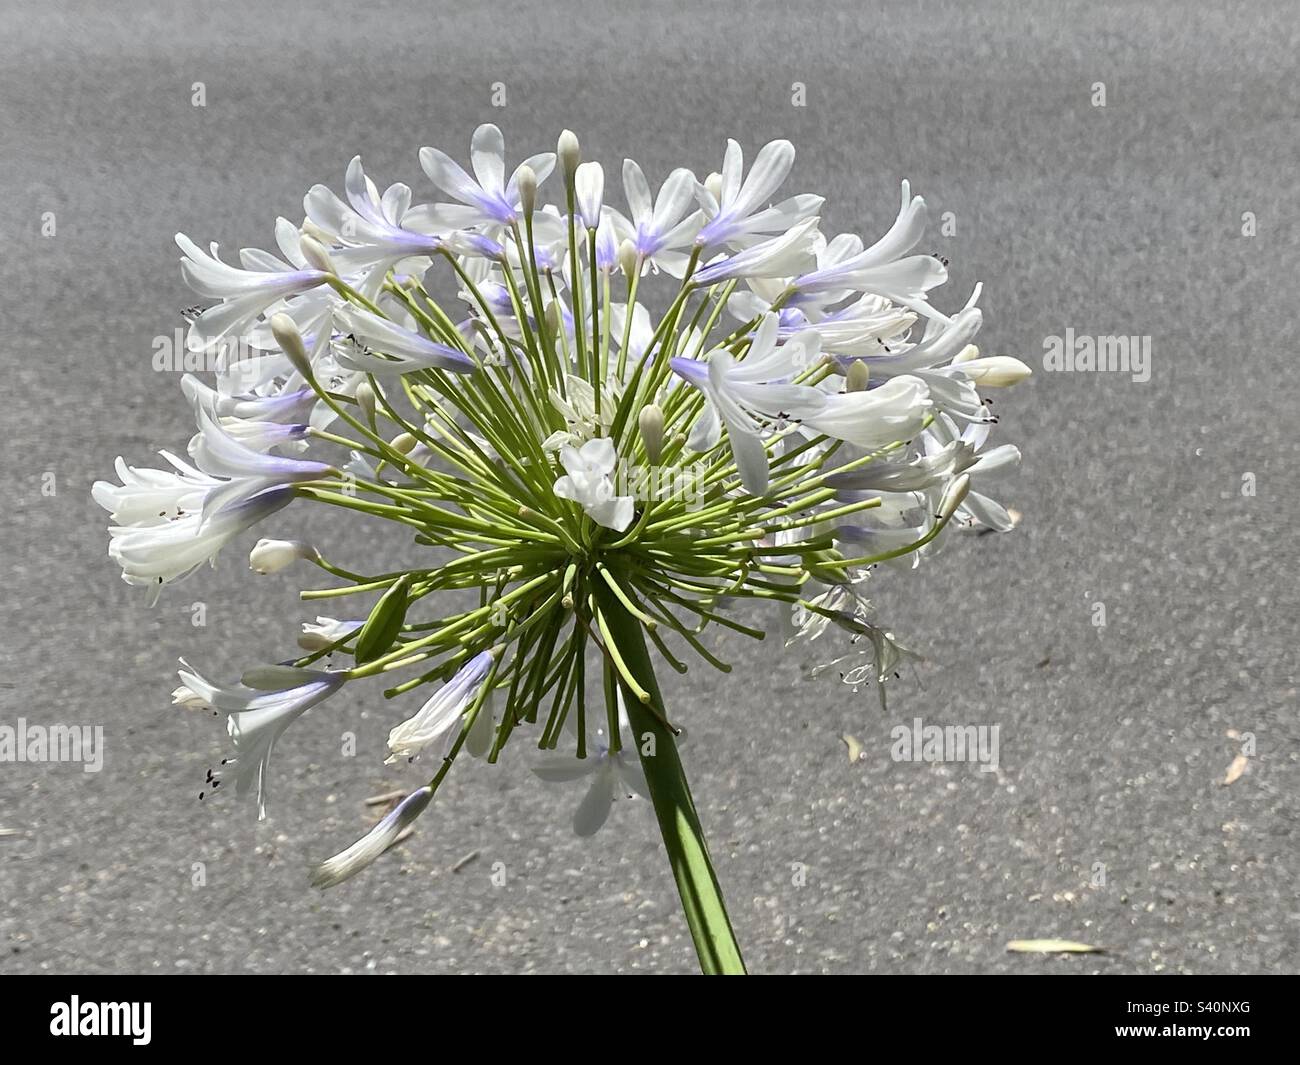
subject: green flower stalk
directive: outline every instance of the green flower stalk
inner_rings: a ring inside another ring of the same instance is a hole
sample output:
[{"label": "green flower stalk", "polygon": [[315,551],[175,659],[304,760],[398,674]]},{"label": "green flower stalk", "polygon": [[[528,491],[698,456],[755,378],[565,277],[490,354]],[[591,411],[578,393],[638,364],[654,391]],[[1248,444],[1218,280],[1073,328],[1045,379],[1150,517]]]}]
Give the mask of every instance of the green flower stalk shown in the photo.
[{"label": "green flower stalk", "polygon": [[885,685],[906,653],[877,621],[865,591],[878,562],[905,569],[936,549],[949,523],[1010,529],[1009,512],[971,487],[973,478],[1018,460],[1014,446],[985,447],[994,420],[979,390],[1013,384],[1029,371],[1012,356],[981,357],[971,341],[981,323],[977,292],[951,317],[929,304],[946,265],[915,250],[925,229],[925,203],[905,185],[898,220],[876,244],[818,233],[821,196],[773,197],[794,164],[788,141],[766,144],[746,174],[740,146],[729,141],[720,175],[674,170],[656,193],[631,159],[621,169],[627,214],[610,202],[605,174],[566,130],[555,154],[532,155],[507,178],[502,133],[490,124],[474,132],[471,174],[437,148],[418,153],[427,178],[446,199],[414,206],[409,186],[378,187],[353,158],[342,199],[322,185],[308,191],[302,224],[277,220],[278,256],[246,249],[235,264],[179,235],[184,278],[211,306],[192,312],[187,344],[214,368],[215,382],[184,378],[198,427],[185,459],[164,451],[165,470],[117,466],[120,484],[97,482],[93,497],[112,514],[110,557],[152,598],[214,559],[226,543],[292,504],[339,508],[411,544],[413,565],[386,572],[312,542],[263,538],[252,548],[249,566],[262,575],[315,566],[321,580],[301,598],[353,615],[304,624],[298,657],[219,683],[183,662],[176,703],[224,712],[235,754],[209,773],[203,792],[253,793],[264,817],[271,752],[288,727],[324,701],[373,682],[405,711],[388,735],[389,762],[431,762],[431,774],[367,834],[316,869],[315,884],[330,888],[377,861],[436,800],[441,782],[464,757],[496,764],[509,743],[533,744],[542,780],[588,782],[572,823],[581,836],[598,831],[619,796],[651,801],[704,973],[745,971],[678,750],[682,722],[660,689],[657,670],[730,669],[709,647],[715,626],[761,641],[775,622],[788,642],[839,633],[844,651],[830,662],[851,685]]}]

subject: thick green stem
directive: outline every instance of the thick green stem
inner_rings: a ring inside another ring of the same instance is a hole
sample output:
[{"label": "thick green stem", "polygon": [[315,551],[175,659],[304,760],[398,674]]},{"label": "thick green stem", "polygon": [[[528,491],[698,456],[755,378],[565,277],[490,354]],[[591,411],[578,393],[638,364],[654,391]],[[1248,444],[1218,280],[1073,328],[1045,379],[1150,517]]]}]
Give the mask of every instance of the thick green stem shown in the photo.
[{"label": "thick green stem", "polygon": [[[666,849],[681,898],[684,914],[705,975],[745,974],[745,969],[680,759],[672,731],[624,685],[624,701]],[[600,607],[627,667],[650,697],[653,705],[662,715],[664,706],[640,626],[609,588],[596,581],[595,591]]]}]

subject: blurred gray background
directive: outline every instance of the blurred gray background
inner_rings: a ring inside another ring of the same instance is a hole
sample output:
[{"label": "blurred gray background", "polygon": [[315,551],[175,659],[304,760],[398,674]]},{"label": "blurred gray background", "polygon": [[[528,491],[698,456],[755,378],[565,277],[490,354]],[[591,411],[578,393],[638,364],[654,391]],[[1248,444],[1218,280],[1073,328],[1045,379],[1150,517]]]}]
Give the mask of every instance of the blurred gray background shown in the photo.
[{"label": "blurred gray background", "polygon": [[[171,334],[193,297],[181,284],[172,234],[268,248],[276,214],[300,219],[302,193],[316,181],[338,188],[354,152],[381,184],[402,179],[431,199],[415,153],[432,143],[463,159],[475,124],[498,122],[512,159],[550,147],[565,125],[612,171],[629,154],[658,182],[674,164],[715,170],[728,135],[752,152],[771,137],[790,137],[800,152],[788,189],[826,194],[825,230],[877,235],[892,221],[903,176],[957,227],[927,239],[953,266],[940,306],[957,307],[977,278],[986,282],[984,350],[1018,354],[1041,372],[1044,337],[1065,332],[1151,336],[1153,376],[1041,373],[995,402],[1025,463],[991,492],[1025,516],[1011,535],[961,535],[916,574],[886,574],[873,588],[881,617],[927,660],[893,686],[890,706],[807,671],[826,648],[780,649],[724,635],[729,679],[701,667],[666,682],[675,717],[691,730],[685,756],[745,956],[753,972],[1278,972],[1298,969],[1295,470],[1297,201],[1300,135],[1295,5],[1202,3],[596,4],[155,3],[5,3],[0,23],[3,216],[3,658],[0,722],[103,724],[108,752],[98,775],[74,765],[0,765],[0,971],[691,972],[695,961],[647,803],[620,803],[597,838],[578,841],[568,825],[582,788],[541,785],[521,743],[495,768],[459,766],[409,842],[365,875],[325,895],[307,888],[308,865],[348,844],[369,822],[364,797],[419,782],[419,768],[382,766],[386,729],[408,709],[369,695],[329,703],[288,732],[273,761],[271,819],[259,826],[251,803],[197,801],[204,769],[227,752],[222,721],[167,706],[180,653],[223,676],[291,652],[299,622],[319,611],[296,600],[295,576],[256,578],[246,571],[247,538],[153,610],[119,580],[89,488],[119,453],[137,465],[185,442],[194,427],[173,377],[150,370],[153,337]],[[889,729],[919,716],[927,722],[1001,725],[1001,771],[892,762]],[[1007,954],[1007,940],[1050,936],[1106,946],[1109,955],[1067,958]],[[311,527],[341,561],[374,558],[369,527]],[[1235,784],[1221,784],[1241,744],[1252,733],[1256,752]],[[289,510],[263,533],[305,533],[303,511]],[[339,756],[347,730],[359,735],[357,758]],[[194,601],[207,603],[207,628],[190,625]],[[491,107],[492,83],[505,83],[508,107]],[[851,764],[843,734],[864,748]]]}]

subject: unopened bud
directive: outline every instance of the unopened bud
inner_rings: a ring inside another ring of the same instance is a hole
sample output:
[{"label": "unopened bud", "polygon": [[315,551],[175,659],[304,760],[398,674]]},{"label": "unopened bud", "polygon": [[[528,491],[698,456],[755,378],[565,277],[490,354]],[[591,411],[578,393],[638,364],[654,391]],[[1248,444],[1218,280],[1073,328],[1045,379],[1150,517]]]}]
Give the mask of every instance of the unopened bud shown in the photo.
[{"label": "unopened bud", "polygon": [[292,365],[309,382],[313,378],[310,360],[297,325],[289,315],[282,312],[271,316],[270,325],[273,336]]},{"label": "unopened bud", "polygon": [[937,517],[941,523],[949,520],[967,496],[970,488],[970,478],[968,474],[963,474],[949,483],[944,492],[938,508]]},{"label": "unopened bud", "polygon": [[376,408],[377,398],[373,388],[367,381],[363,381],[358,384],[355,395],[358,404],[365,416],[367,423],[374,429],[376,418]]},{"label": "unopened bud", "polygon": [[704,184],[705,188],[715,200],[720,200],[722,184],[722,175],[717,172],[713,172],[705,179]]},{"label": "unopened bud", "polygon": [[974,383],[985,388],[1009,387],[1032,375],[1032,369],[1022,361],[1011,356],[993,356],[966,361],[960,364],[961,371]]},{"label": "unopened bud", "polygon": [[304,233],[300,240],[300,246],[302,253],[308,264],[315,269],[333,275],[337,274],[325,244],[309,234]]},{"label": "unopened bud", "polygon": [[664,413],[658,405],[651,403],[642,408],[638,416],[638,422],[642,439],[645,446],[647,457],[652,465],[658,465],[662,454],[664,427]]},{"label": "unopened bud", "polygon": [[868,364],[864,361],[859,360],[851,363],[846,373],[846,392],[860,392],[866,390],[869,382],[870,373]]},{"label": "unopened bud", "polygon": [[618,248],[617,259],[620,270],[629,281],[638,274],[638,254],[635,244],[629,239],[624,239]]},{"label": "unopened bud", "polygon": [[553,300],[545,306],[545,319],[548,330],[554,336],[560,336],[563,326],[563,312],[559,302]]},{"label": "unopened bud", "polygon": [[536,207],[537,179],[536,173],[531,166],[521,165],[516,174],[516,181],[522,209],[525,216],[533,215]]},{"label": "unopened bud", "polygon": [[330,235],[318,225],[309,219],[305,219],[300,227],[301,233],[311,237],[323,245],[328,245],[331,239]]},{"label": "unopened bud", "polygon": [[251,550],[249,557],[250,569],[259,574],[272,574],[284,569],[299,559],[317,560],[320,552],[312,545],[301,541],[260,539]]},{"label": "unopened bud", "polygon": [[578,139],[572,131],[566,129],[560,135],[557,145],[557,155],[567,182],[572,179],[581,161],[581,151]]},{"label": "unopened bud", "polygon": [[599,162],[587,162],[578,166],[575,175],[575,194],[577,209],[583,224],[588,230],[595,230],[599,225],[603,202],[604,180],[603,168]]},{"label": "unopened bud", "polygon": [[955,364],[969,361],[978,358],[980,353],[978,345],[973,344],[968,344],[962,350],[952,361]]},{"label": "unopened bud", "polygon": [[417,438],[409,433],[403,432],[394,437],[390,442],[390,446],[395,450],[402,454],[408,454],[414,449],[418,442]]}]

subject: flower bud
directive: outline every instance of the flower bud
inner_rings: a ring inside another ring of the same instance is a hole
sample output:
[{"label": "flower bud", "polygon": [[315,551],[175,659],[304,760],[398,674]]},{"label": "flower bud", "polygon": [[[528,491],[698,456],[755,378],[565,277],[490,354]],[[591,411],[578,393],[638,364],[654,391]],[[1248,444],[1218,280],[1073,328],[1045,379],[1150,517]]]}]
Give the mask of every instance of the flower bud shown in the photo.
[{"label": "flower bud", "polygon": [[250,569],[257,573],[265,575],[279,572],[299,559],[319,559],[319,553],[314,546],[300,541],[260,539],[251,550],[249,557]]},{"label": "flower bud", "polygon": [[599,227],[601,210],[603,202],[604,178],[603,169],[599,162],[589,162],[578,165],[575,175],[575,193],[577,210],[584,226],[590,231]]},{"label": "flower bud", "polygon": [[578,139],[572,131],[566,129],[560,135],[557,145],[557,155],[567,182],[572,179],[581,161],[581,151]]},{"label": "flower bud", "polygon": [[327,246],[331,239],[330,235],[318,225],[309,219],[305,219],[300,228],[302,234],[311,237],[323,246]]},{"label": "flower bud", "polygon": [[937,514],[938,520],[942,523],[949,520],[966,497],[970,488],[970,478],[968,474],[962,474],[948,484],[941,498]]},{"label": "flower bud", "polygon": [[991,356],[967,361],[960,363],[960,369],[974,384],[987,388],[1009,387],[1032,375],[1032,369],[1022,361],[1011,356]]},{"label": "flower bud", "polygon": [[644,443],[648,459],[652,465],[658,465],[662,455],[664,430],[664,415],[662,410],[657,404],[651,403],[642,408],[638,416],[638,422],[642,439]]},{"label": "flower bud", "polygon": [[854,362],[850,365],[846,374],[846,392],[861,392],[867,389],[870,374],[868,364],[864,361],[859,360]]},{"label": "flower bud", "polygon": [[559,302],[553,300],[545,306],[545,319],[548,330],[553,337],[561,335],[563,328],[563,311]]},{"label": "flower bud", "polygon": [[318,865],[312,879],[313,886],[323,889],[334,886],[352,877],[375,861],[398,840],[429,804],[433,795],[433,787],[426,785],[409,794],[387,815],[351,846]]},{"label": "flower bud", "polygon": [[361,410],[365,416],[367,422],[373,430],[375,425],[377,397],[373,388],[368,381],[361,381],[356,388],[355,397]]},{"label": "flower bud", "polygon": [[417,438],[409,433],[403,432],[394,437],[390,442],[390,445],[401,454],[408,454],[414,449],[418,442]]},{"label": "flower bud", "polygon": [[722,175],[717,172],[712,172],[705,180],[703,184],[706,190],[713,196],[714,200],[719,200],[721,195],[722,183]]},{"label": "flower bud", "polygon": [[311,363],[301,335],[295,322],[289,315],[282,312],[272,316],[270,323],[272,333],[276,341],[295,369],[309,382],[313,377]]},{"label": "flower bud", "polygon": [[522,211],[525,216],[533,215],[536,207],[537,179],[536,173],[531,166],[525,165],[520,166],[516,174],[517,187],[520,198]]},{"label": "flower bud", "polygon": [[624,239],[618,248],[617,259],[620,270],[629,281],[638,274],[638,254],[635,244],[629,239]]},{"label": "flower bud", "polygon": [[955,364],[969,361],[979,357],[979,347],[974,344],[968,344],[962,350],[952,361]]},{"label": "flower bud", "polygon": [[300,246],[303,256],[311,267],[332,275],[337,274],[325,244],[305,232],[300,238]]}]

